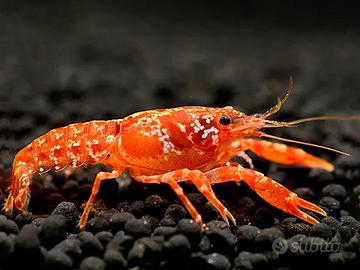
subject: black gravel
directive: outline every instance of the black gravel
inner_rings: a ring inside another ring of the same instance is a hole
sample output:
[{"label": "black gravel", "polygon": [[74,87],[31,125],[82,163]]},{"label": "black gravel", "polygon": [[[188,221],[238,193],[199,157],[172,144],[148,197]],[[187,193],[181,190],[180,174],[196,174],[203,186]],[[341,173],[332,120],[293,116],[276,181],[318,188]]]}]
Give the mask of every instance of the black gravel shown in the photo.
[{"label": "black gravel", "polygon": [[[133,112],[149,109],[187,105],[234,106],[249,113],[262,112],[272,106],[287,84],[289,76],[294,76],[295,90],[276,118],[283,121],[316,115],[360,115],[360,81],[359,24],[348,9],[330,4],[315,6],[313,11],[301,6],[294,7],[281,1],[273,1],[269,4],[246,4],[240,9],[231,4],[176,4],[151,4],[131,6],[123,1],[114,6],[79,1],[76,5],[56,4],[12,4],[0,9],[0,190],[0,206],[6,197],[9,180],[8,172],[16,152],[35,138],[55,127],[88,120],[121,118]],[[203,217],[206,227],[203,233],[167,185],[146,185],[135,182],[127,175],[102,183],[95,206],[84,231],[80,232],[77,223],[91,191],[91,184],[97,172],[106,168],[99,166],[81,168],[69,174],[51,172],[34,178],[28,214],[15,211],[12,216],[0,211],[0,269],[102,270],[123,269],[211,269],[215,270],[244,269],[314,269],[314,261],[327,269],[357,269],[360,264],[360,122],[319,122],[294,128],[268,131],[280,136],[328,145],[352,153],[349,157],[310,147],[304,149],[333,163],[336,169],[331,173],[318,169],[291,168],[272,164],[252,155],[256,169],[278,181],[303,198],[321,206],[330,216],[323,218],[313,213],[321,222],[313,226],[272,207],[259,197],[245,184],[225,183],[214,187],[214,191],[235,216],[238,225],[228,226],[200,193],[191,185],[182,185],[186,193]]]}]

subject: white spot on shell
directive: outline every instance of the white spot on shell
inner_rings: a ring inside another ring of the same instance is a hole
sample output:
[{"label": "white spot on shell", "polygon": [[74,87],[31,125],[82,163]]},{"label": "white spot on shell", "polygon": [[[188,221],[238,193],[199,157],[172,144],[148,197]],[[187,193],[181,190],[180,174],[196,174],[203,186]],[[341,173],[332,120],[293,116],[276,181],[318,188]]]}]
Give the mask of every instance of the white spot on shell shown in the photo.
[{"label": "white spot on shell", "polygon": [[61,138],[61,136],[62,138],[64,134],[63,133],[59,133],[55,132],[55,137],[57,140]]},{"label": "white spot on shell", "polygon": [[205,184],[202,184],[199,189],[200,192],[202,192],[206,191],[207,188]]},{"label": "white spot on shell", "polygon": [[77,141],[73,143],[73,144],[71,145],[75,147],[80,146],[80,141]]},{"label": "white spot on shell", "polygon": [[186,133],[186,126],[180,123],[177,123],[177,125],[179,128],[181,132]]},{"label": "white spot on shell", "polygon": [[212,144],[217,145],[218,143],[218,135],[213,135],[211,136],[212,140]]},{"label": "white spot on shell", "polygon": [[231,143],[231,147],[236,148],[238,148],[240,146],[241,142],[238,140],[236,140]]},{"label": "white spot on shell", "polygon": [[45,138],[41,138],[43,139],[38,139],[37,141],[39,146],[42,146],[45,142]]},{"label": "white spot on shell", "polygon": [[175,190],[175,194],[176,193],[179,195],[183,194],[183,192],[182,188],[176,188]]},{"label": "white spot on shell", "polygon": [[113,135],[108,135],[106,138],[106,142],[109,143],[113,142],[115,138],[115,136]]},{"label": "white spot on shell", "polygon": [[285,152],[287,148],[287,146],[283,144],[281,144],[275,143],[273,146],[275,150],[281,152]]},{"label": "white spot on shell", "polygon": [[191,128],[192,126],[195,134],[196,133],[200,132],[200,131],[205,129],[205,127],[200,123],[198,119],[195,119],[193,123],[190,124]]},{"label": "white spot on shell", "polygon": [[204,132],[201,137],[203,138],[207,138],[208,135],[213,132],[213,133],[217,134],[219,131],[218,129],[213,126],[211,128],[204,130]]},{"label": "white spot on shell", "polygon": [[267,178],[266,177],[262,177],[258,182],[259,183],[266,183],[267,182]]}]

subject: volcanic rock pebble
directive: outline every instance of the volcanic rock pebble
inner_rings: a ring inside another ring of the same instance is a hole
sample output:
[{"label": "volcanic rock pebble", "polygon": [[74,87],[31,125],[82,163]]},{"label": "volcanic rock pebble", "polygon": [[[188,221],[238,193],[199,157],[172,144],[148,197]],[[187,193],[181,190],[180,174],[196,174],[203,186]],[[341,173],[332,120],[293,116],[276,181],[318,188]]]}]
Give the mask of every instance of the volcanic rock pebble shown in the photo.
[{"label": "volcanic rock pebble", "polygon": [[168,205],[168,201],[163,197],[158,195],[150,195],[150,196],[146,198],[144,203],[145,211],[150,215],[156,216],[160,216],[163,215],[164,211],[164,209],[166,209]]},{"label": "volcanic rock pebble", "polygon": [[201,251],[206,254],[210,252],[211,251],[213,246],[212,245],[208,237],[206,236],[202,236],[200,242],[198,246]]},{"label": "volcanic rock pebble", "polygon": [[81,231],[77,236],[77,237],[81,242],[81,249],[84,257],[85,256],[98,256],[100,257],[103,253],[104,248],[99,240],[95,237],[93,233],[86,231]]},{"label": "volcanic rock pebble", "polygon": [[80,213],[76,207],[74,203],[65,201],[64,201],[60,203],[59,203],[56,208],[52,211],[51,215],[55,215],[59,214],[64,216],[66,218],[66,222],[69,230],[73,229],[75,226],[77,221],[78,221]]},{"label": "volcanic rock pebble", "polygon": [[217,253],[213,253],[206,256],[206,261],[208,265],[207,269],[218,270],[228,270],[231,268],[231,264],[228,258],[225,256],[221,254]]},{"label": "volcanic rock pebble", "polygon": [[297,194],[300,197],[306,200],[311,201],[316,197],[315,193],[310,188],[306,187],[300,187],[293,190],[293,192]]},{"label": "volcanic rock pebble", "polygon": [[238,246],[240,250],[248,250],[246,251],[254,250],[255,246],[255,240],[257,236],[260,232],[261,231],[258,227],[250,225],[244,225],[240,226],[237,226],[234,230],[234,234],[236,235],[238,243]]},{"label": "volcanic rock pebble", "polygon": [[235,269],[260,269],[264,268],[265,269],[268,263],[268,260],[264,254],[258,253],[253,253],[245,251],[243,251],[239,253],[239,255],[235,258],[234,263]]},{"label": "volcanic rock pebble", "polygon": [[322,223],[318,223],[320,224],[316,224],[311,227],[309,235],[311,236],[320,237],[326,240],[330,240],[332,236],[332,233],[331,228],[328,224]]},{"label": "volcanic rock pebble", "polygon": [[177,224],[177,223],[176,219],[170,216],[165,215],[163,219],[161,219],[160,224],[162,226],[176,226]]},{"label": "volcanic rock pebble", "polygon": [[70,256],[69,256],[59,249],[52,249],[46,253],[44,262],[44,266],[46,269],[61,270],[68,270],[73,269],[73,261]]},{"label": "volcanic rock pebble", "polygon": [[185,218],[179,221],[176,227],[178,233],[179,233],[183,234],[187,236],[191,242],[192,246],[197,246],[197,245],[199,242],[201,237],[200,232],[200,228],[199,226],[194,220]]},{"label": "volcanic rock pebble", "polygon": [[359,197],[360,195],[360,184],[356,186],[353,188],[353,190],[354,194]]},{"label": "volcanic rock pebble", "polygon": [[34,218],[31,223],[32,224],[33,224],[38,227],[39,227],[43,224],[42,223],[47,219],[43,217],[36,217],[38,218]]},{"label": "volcanic rock pebble", "polygon": [[165,217],[169,216],[170,217],[174,219],[174,221],[178,221],[186,217],[188,213],[187,213],[186,209],[182,206],[178,204],[172,204],[166,209],[165,213]]},{"label": "volcanic rock pebble", "polygon": [[82,244],[80,240],[76,238],[67,238],[62,241],[52,248],[50,251],[52,251],[54,255],[57,254],[63,253],[71,257],[73,261],[77,261],[81,258],[82,252]]},{"label": "volcanic rock pebble", "polygon": [[102,232],[100,231],[105,231],[108,229],[110,222],[102,216],[98,216],[93,218],[92,218],[87,222],[86,226],[86,230],[87,230],[93,233]]},{"label": "volcanic rock pebble", "polygon": [[39,229],[35,225],[31,224],[25,224],[15,238],[14,244],[15,249],[13,254],[16,259],[15,263],[21,265],[27,261],[30,265],[35,265],[43,261],[43,254],[41,250],[40,240],[39,235]]},{"label": "volcanic rock pebble", "polygon": [[12,220],[8,219],[6,216],[2,215],[0,215],[0,232],[11,233],[17,234],[19,231],[17,224]]},{"label": "volcanic rock pebble", "polygon": [[347,194],[346,190],[343,185],[337,184],[329,184],[323,188],[322,191],[323,195],[332,197],[340,201],[343,201],[345,198]]},{"label": "volcanic rock pebble", "polygon": [[335,218],[331,216],[328,216],[324,218],[320,221],[323,223],[329,225],[333,233],[333,234],[337,232],[337,230],[341,227],[342,223],[338,220]]},{"label": "volcanic rock pebble", "polygon": [[337,233],[338,234],[340,235],[340,241],[345,242],[345,243],[349,242],[353,234],[352,233],[351,227],[347,225],[345,225],[340,227]]},{"label": "volcanic rock pebble", "polygon": [[123,202],[119,202],[116,206],[116,209],[120,212],[128,212],[129,210],[130,205],[129,202],[125,201],[121,201]]},{"label": "volcanic rock pebble", "polygon": [[319,184],[324,185],[332,183],[334,180],[334,174],[326,171],[322,169],[317,169],[317,168],[315,169],[311,169],[309,173],[309,177],[312,178],[316,178],[312,180],[316,181]]},{"label": "volcanic rock pebble", "polygon": [[128,211],[134,215],[135,217],[140,218],[143,216],[145,207],[145,203],[142,201],[135,201],[129,205]]},{"label": "volcanic rock pebble", "polygon": [[272,245],[275,240],[282,239],[284,238],[284,233],[277,228],[273,227],[269,228],[267,228],[263,229],[256,235],[255,242],[257,246],[258,249],[264,251],[269,250],[267,251],[272,250]]},{"label": "volcanic rock pebble", "polygon": [[221,270],[227,270],[231,268],[231,264],[227,257],[221,254],[217,253],[213,253],[205,255],[200,253],[193,253],[189,261],[185,260],[179,261],[175,267],[175,263],[174,261],[174,265],[171,269],[182,269],[185,267],[192,269]]},{"label": "volcanic rock pebble", "polygon": [[177,229],[175,227],[165,226],[160,226],[156,228],[155,228],[153,233],[152,236],[157,237],[164,237],[162,238],[167,239],[177,232]]},{"label": "volcanic rock pebble", "polygon": [[26,224],[28,224],[32,222],[33,218],[31,214],[27,213],[22,213],[17,215],[16,214],[15,221],[16,223],[20,229]]},{"label": "volcanic rock pebble", "polygon": [[347,269],[356,269],[357,267],[357,265],[355,261],[356,257],[356,253],[355,252],[345,251],[340,251],[338,252],[329,254],[328,259],[330,263],[329,266],[338,269],[340,269],[344,267]]},{"label": "volcanic rock pebble", "polygon": [[52,247],[57,243],[66,238],[67,230],[67,225],[65,216],[56,214],[52,215],[51,215],[42,222],[40,226],[40,231],[39,236],[43,245],[48,248]]},{"label": "volcanic rock pebble", "polygon": [[116,233],[117,231],[124,230],[125,224],[132,219],[136,218],[135,217],[134,215],[128,212],[120,212],[122,213],[117,213],[113,215],[110,219],[110,223],[109,225],[112,232]]},{"label": "volcanic rock pebble", "polygon": [[319,205],[330,215],[336,218],[340,218],[340,205],[339,201],[334,198],[329,196],[325,196],[319,201]]},{"label": "volcanic rock pebble", "polygon": [[173,258],[179,258],[179,256],[184,257],[189,256],[189,255],[191,251],[191,244],[187,237],[181,234],[177,234],[172,236],[164,243],[164,248],[165,246],[168,255]]},{"label": "volcanic rock pebble", "polygon": [[207,202],[203,195],[199,193],[188,193],[187,196],[191,202],[197,209],[201,209],[206,202]]},{"label": "volcanic rock pebble", "polygon": [[82,260],[81,264],[80,265],[80,270],[105,270],[106,264],[105,266],[105,262],[101,259],[97,257],[90,256]]},{"label": "volcanic rock pebble", "polygon": [[135,218],[128,221],[127,221],[124,228],[125,232],[137,238],[148,235],[150,235],[151,231],[151,224],[145,219],[137,219]]},{"label": "volcanic rock pebble", "polygon": [[106,265],[106,269],[113,270],[120,269],[118,270],[125,269],[126,269],[127,265],[127,261],[126,260],[120,251],[113,249],[107,249],[104,254],[104,261]]},{"label": "volcanic rock pebble", "polygon": [[215,251],[222,254],[230,254],[234,253],[236,245],[237,245],[237,240],[236,236],[232,234],[229,228],[225,222],[221,221],[212,221],[208,223],[207,222],[206,227],[204,234],[207,236],[211,243],[213,247],[214,251]]},{"label": "volcanic rock pebble", "polygon": [[274,220],[275,221],[273,212],[268,208],[262,207],[257,210],[254,215],[252,224],[262,229],[262,228],[266,228],[270,227],[274,224]]},{"label": "volcanic rock pebble", "polygon": [[114,236],[111,232],[107,231],[101,231],[97,233],[96,232],[95,236],[101,243],[104,247],[112,240]]},{"label": "volcanic rock pebble", "polygon": [[106,250],[111,249],[117,250],[121,252],[126,252],[132,247],[134,242],[134,238],[132,236],[128,235],[126,235],[124,231],[120,231],[116,233],[111,241],[107,244],[106,249]]},{"label": "volcanic rock pebble", "polygon": [[163,244],[155,239],[148,237],[144,237],[135,241],[133,246],[128,253],[128,257],[127,257],[129,265],[154,266],[159,265],[163,249]]},{"label": "volcanic rock pebble", "polygon": [[307,235],[309,232],[311,228],[312,227],[308,224],[304,222],[298,222],[296,217],[290,217],[282,220],[282,223],[281,223],[284,229],[286,239],[287,238],[289,238],[297,234],[303,234]]},{"label": "volcanic rock pebble", "polygon": [[359,231],[360,227],[360,222],[356,220],[356,219],[351,216],[342,216],[341,219],[342,225],[346,225],[349,226],[353,234]]}]

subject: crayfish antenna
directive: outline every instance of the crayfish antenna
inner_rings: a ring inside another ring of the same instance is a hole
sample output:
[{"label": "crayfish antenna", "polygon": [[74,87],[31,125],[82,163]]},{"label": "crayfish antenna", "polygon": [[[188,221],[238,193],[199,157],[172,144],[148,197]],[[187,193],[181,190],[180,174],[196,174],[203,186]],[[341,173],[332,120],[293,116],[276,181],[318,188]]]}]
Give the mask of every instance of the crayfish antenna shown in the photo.
[{"label": "crayfish antenna", "polygon": [[277,121],[268,120],[264,120],[266,124],[264,127],[265,128],[287,127],[295,127],[300,124],[308,122],[318,121],[329,120],[352,121],[350,120],[360,120],[360,116],[317,116],[313,117],[303,118],[287,122]]},{"label": "crayfish antenna", "polygon": [[334,148],[329,147],[311,143],[301,141],[290,139],[280,137],[273,135],[263,133],[263,134],[260,135],[263,137],[265,137],[282,141],[299,144],[305,145],[309,146],[323,149],[334,152],[340,154],[348,156],[350,156],[350,154],[340,150],[338,150]]},{"label": "crayfish antenna", "polygon": [[265,119],[274,114],[278,112],[281,108],[281,107],[286,101],[290,95],[293,89],[294,85],[292,78],[293,77],[290,77],[290,81],[285,95],[282,100],[278,96],[278,100],[277,104],[264,113],[261,117],[261,119]]}]

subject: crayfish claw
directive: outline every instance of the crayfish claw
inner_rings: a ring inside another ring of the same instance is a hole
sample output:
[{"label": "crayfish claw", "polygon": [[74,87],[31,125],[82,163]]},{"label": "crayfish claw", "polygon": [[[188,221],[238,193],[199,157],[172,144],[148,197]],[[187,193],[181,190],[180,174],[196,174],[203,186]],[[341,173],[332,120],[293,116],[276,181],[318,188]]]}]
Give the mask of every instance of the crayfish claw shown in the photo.
[{"label": "crayfish claw", "polygon": [[307,209],[322,215],[323,216],[327,216],[327,213],[323,209],[316,205],[301,198],[297,197],[297,202],[298,206],[303,207],[301,208]]}]

